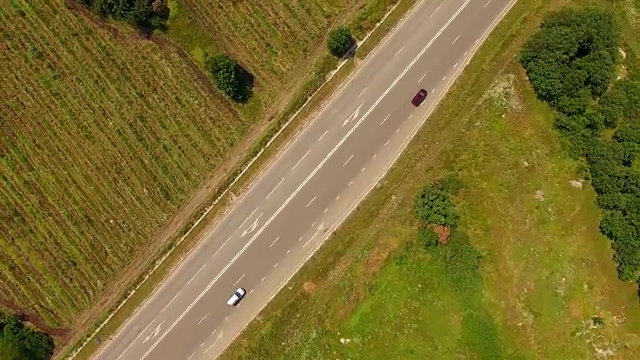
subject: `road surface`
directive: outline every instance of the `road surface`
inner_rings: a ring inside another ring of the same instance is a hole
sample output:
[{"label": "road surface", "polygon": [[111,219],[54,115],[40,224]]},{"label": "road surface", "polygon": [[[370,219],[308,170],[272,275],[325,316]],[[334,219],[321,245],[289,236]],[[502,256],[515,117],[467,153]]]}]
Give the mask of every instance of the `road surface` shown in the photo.
[{"label": "road surface", "polygon": [[[216,358],[277,292],[375,185],[399,155],[489,32],[510,8],[514,0],[424,0],[418,4],[406,18],[361,65],[358,71],[314,119],[276,158],[268,168],[236,202],[234,206],[208,233],[198,246],[118,332],[93,358],[97,360],[191,360]],[[247,295],[237,308],[227,306],[226,301],[237,287],[246,288]],[[421,87],[430,94],[420,107],[411,106],[410,100]]]}]

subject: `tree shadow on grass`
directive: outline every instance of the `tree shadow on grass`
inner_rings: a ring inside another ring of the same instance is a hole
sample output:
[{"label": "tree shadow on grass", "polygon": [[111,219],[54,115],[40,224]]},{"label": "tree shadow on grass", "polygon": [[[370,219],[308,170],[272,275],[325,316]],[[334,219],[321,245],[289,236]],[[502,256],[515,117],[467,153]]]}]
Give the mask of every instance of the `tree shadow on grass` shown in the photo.
[{"label": "tree shadow on grass", "polygon": [[240,83],[240,91],[237,99],[233,99],[240,103],[245,103],[249,101],[253,95],[253,91],[255,84],[255,76],[250,72],[240,65],[238,63],[237,67],[238,67],[237,73]]}]

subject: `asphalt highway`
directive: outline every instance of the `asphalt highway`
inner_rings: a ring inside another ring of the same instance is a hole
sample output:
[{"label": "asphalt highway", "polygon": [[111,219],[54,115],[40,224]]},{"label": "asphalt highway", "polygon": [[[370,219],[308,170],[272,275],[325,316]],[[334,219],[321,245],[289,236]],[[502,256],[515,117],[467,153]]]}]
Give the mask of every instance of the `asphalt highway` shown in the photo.
[{"label": "asphalt highway", "polygon": [[[488,34],[516,0],[424,0],[417,4],[397,27],[359,67],[357,71],[319,112],[310,124],[293,139],[222,218],[209,231],[203,240],[93,358],[97,360],[191,360],[216,358],[268,302],[377,183],[401,153]],[[247,296],[235,309],[225,302],[238,286],[247,289]],[[421,87],[428,91],[428,97],[419,108],[411,105],[410,100]]]}]

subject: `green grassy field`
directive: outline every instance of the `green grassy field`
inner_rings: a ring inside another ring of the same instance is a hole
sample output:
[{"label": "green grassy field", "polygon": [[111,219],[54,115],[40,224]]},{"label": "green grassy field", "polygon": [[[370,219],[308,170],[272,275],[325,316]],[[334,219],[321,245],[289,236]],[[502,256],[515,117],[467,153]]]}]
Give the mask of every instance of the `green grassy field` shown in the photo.
[{"label": "green grassy field", "polygon": [[[228,2],[170,1],[172,12],[167,35],[156,34],[147,40],[125,25],[99,20],[76,3],[67,1],[31,2],[16,0],[3,3],[0,9],[2,44],[1,96],[0,165],[0,201],[3,221],[0,225],[0,308],[20,313],[26,312],[30,322],[62,341],[80,336],[99,318],[105,314],[157,256],[177,230],[202,206],[225,178],[242,155],[241,142],[252,143],[249,133],[257,133],[293,99],[308,88],[309,70],[325,59],[324,36],[331,26],[343,21],[351,24],[358,37],[371,28],[395,1],[383,0],[297,2],[284,0],[273,3]],[[233,105],[218,93],[198,64],[206,52],[227,51],[252,72],[257,81],[255,100],[246,105]],[[323,73],[313,74],[313,86],[319,86],[329,68],[323,67]]]},{"label": "green grassy field", "polygon": [[[585,359],[603,356],[612,359],[636,359],[640,357],[640,315],[636,285],[620,283],[617,278],[609,241],[598,233],[600,214],[595,204],[595,194],[588,183],[580,184],[581,168],[561,149],[551,110],[536,98],[517,59],[518,51],[546,12],[567,2],[534,0],[518,2],[485,44],[401,158],[382,183],[305,266],[224,354],[223,359],[289,358],[414,359]],[[418,229],[413,210],[414,195],[425,185],[451,172],[457,175],[465,186],[454,199],[461,216],[460,227],[472,241],[463,250],[477,249],[482,255],[480,269],[466,268],[445,254],[415,248]],[[640,51],[637,1],[628,0],[619,2],[579,1],[614,8],[623,27],[627,46]]]}]

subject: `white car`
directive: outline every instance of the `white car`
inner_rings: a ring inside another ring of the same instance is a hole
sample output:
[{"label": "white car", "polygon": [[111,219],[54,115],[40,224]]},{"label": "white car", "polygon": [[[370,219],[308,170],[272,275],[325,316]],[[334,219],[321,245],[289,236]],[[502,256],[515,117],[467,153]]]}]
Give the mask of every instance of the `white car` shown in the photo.
[{"label": "white car", "polygon": [[227,305],[232,306],[237,306],[242,299],[243,299],[246,294],[246,290],[243,288],[238,288],[234,293],[229,299],[227,302]]}]

